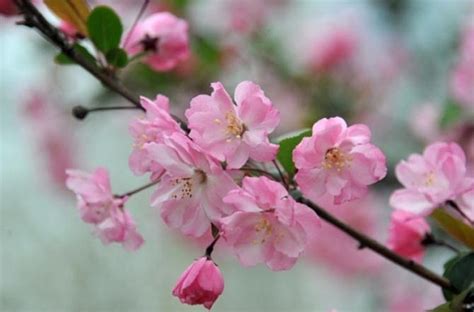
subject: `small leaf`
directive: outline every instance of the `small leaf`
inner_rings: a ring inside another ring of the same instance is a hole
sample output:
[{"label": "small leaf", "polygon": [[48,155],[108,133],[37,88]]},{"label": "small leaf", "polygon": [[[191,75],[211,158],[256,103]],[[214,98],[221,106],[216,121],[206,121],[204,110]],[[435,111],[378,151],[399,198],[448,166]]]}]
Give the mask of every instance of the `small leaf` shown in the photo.
[{"label": "small leaf", "polygon": [[119,46],[123,30],[123,26],[119,17],[111,8],[104,6],[97,6],[91,13],[87,21],[87,26],[90,38],[94,44],[98,49],[106,54],[113,49]]},{"label": "small leaf", "polygon": [[446,232],[472,249],[474,249],[474,227],[470,226],[441,209],[436,209],[430,216],[438,222],[438,223]]},{"label": "small leaf", "polygon": [[[75,44],[73,47],[76,53],[80,54],[86,59],[90,62],[95,64],[96,61],[93,55],[91,55],[89,51],[85,48],[79,44]],[[75,64],[75,62],[65,54],[61,52],[61,53],[57,54],[54,60],[56,64],[65,65],[70,65]]]},{"label": "small leaf", "polygon": [[107,62],[111,65],[115,66],[116,67],[121,68],[125,67],[128,63],[128,56],[126,52],[123,49],[119,48],[115,48],[111,50],[110,50],[106,55]]},{"label": "small leaf", "polygon": [[431,310],[428,311],[430,312],[452,312],[451,308],[450,307],[450,302],[445,302],[447,303],[442,304]]},{"label": "small leaf", "polygon": [[306,129],[294,132],[285,135],[277,139],[277,141],[280,147],[277,156],[278,161],[279,161],[289,175],[293,175],[295,171],[295,167],[292,158],[292,154],[294,149],[301,141],[304,137],[311,136],[311,129]]},{"label": "small leaf", "polygon": [[441,128],[445,128],[449,126],[455,122],[459,120],[462,115],[462,110],[459,105],[457,105],[454,101],[450,100],[444,106],[444,108],[440,119],[439,124]]},{"label": "small leaf", "polygon": [[90,10],[86,0],[44,0],[45,5],[58,17],[62,20],[67,22],[72,25],[82,34],[86,36],[88,35],[86,23]]},{"label": "small leaf", "polygon": [[[443,276],[447,278],[456,289],[460,291],[463,291],[470,288],[474,286],[474,251],[467,254],[459,257],[458,257],[448,266],[443,275]],[[443,295],[447,300],[451,300],[455,295],[449,290],[443,288]]]}]

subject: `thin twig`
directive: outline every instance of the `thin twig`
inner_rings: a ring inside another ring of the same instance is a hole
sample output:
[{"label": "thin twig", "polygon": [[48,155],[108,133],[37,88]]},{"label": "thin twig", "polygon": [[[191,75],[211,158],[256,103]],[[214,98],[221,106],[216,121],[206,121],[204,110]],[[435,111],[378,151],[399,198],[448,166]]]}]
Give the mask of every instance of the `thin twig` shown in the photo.
[{"label": "thin twig", "polygon": [[140,19],[144,13],[150,1],[151,0],[145,0],[143,3],[137,16],[124,41],[123,47],[126,47],[130,38],[131,35]]},{"label": "thin twig", "polygon": [[427,233],[421,242],[422,245],[425,246],[435,245],[448,248],[449,249],[456,253],[460,253],[460,250],[449,243],[445,241],[435,237],[432,233]]},{"label": "thin twig", "polygon": [[287,190],[289,190],[289,186],[285,178],[283,173],[278,164],[276,160],[273,160],[273,163],[277,170],[282,182]]},{"label": "thin twig", "polygon": [[160,182],[160,178],[157,179],[149,183],[135,189],[120,195],[115,195],[115,197],[119,198],[131,196],[144,190],[155,185]]}]

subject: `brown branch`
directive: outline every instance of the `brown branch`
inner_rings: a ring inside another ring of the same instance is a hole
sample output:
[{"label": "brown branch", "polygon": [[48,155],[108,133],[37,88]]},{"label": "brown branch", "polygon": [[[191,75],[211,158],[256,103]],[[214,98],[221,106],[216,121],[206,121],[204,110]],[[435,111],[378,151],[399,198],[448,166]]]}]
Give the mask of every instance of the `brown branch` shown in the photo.
[{"label": "brown branch", "polygon": [[306,205],[316,212],[320,218],[326,221],[352,237],[360,243],[361,248],[368,248],[394,263],[398,264],[398,265],[443,288],[452,290],[457,293],[458,292],[447,279],[441,276],[421,265],[413,261],[400,256],[380,243],[375,240],[356,230],[338,219],[325,210],[319,207],[309,200],[303,197],[295,198],[298,202]]},{"label": "brown branch", "polygon": [[[117,78],[88,60],[74,49],[72,44],[68,42],[62,33],[55,27],[48,22],[45,18],[31,2],[30,0],[14,0],[17,6],[24,17],[24,20],[18,24],[35,28],[49,41],[58,48],[67,56],[73,60],[101,82],[106,87],[112,91],[120,95],[138,108],[144,110],[140,102],[139,96],[135,95],[123,85]],[[187,131],[186,123],[177,116],[172,115],[173,118],[179,123],[183,130]]]},{"label": "brown branch", "polygon": [[[20,24],[38,29],[43,36],[79,65],[85,69],[110,89],[123,97],[141,109],[143,109],[137,96],[132,93],[127,89],[114,77],[105,72],[95,64],[91,63],[81,55],[73,50],[72,45],[68,43],[60,32],[48,22],[29,0],[14,0],[26,19],[18,24]],[[458,292],[451,284],[448,280],[419,264],[401,257],[375,240],[356,230],[333,216],[328,212],[302,196],[294,196],[297,201],[306,205],[316,212],[322,219],[336,227],[359,242],[362,248],[368,248],[385,258],[402,267],[439,286],[453,291]],[[187,129],[187,125],[179,118],[172,116],[182,125],[183,129]]]}]

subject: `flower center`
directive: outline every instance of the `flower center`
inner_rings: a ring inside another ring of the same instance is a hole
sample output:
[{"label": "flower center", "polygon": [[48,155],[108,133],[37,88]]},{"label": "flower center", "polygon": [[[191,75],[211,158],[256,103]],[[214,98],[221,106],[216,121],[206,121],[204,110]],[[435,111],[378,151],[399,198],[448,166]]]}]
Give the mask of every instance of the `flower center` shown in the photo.
[{"label": "flower center", "polygon": [[261,233],[262,236],[261,236],[260,240],[255,240],[254,243],[256,244],[261,243],[259,244],[265,243],[266,239],[270,236],[271,236],[273,232],[273,228],[271,222],[266,218],[262,217],[259,222],[255,224],[254,228],[257,233]]},{"label": "flower center", "polygon": [[435,176],[433,172],[431,170],[427,175],[426,173],[425,183],[424,181],[425,186],[429,186],[427,187],[433,186],[433,185],[435,182]]},{"label": "flower center", "polygon": [[349,165],[352,159],[351,157],[347,155],[338,148],[335,147],[328,150],[327,151],[325,155],[324,160],[321,165],[326,169],[331,169],[335,168],[338,171]]},{"label": "flower center", "polygon": [[206,183],[207,179],[207,176],[205,172],[199,169],[196,169],[193,176],[189,177],[175,179],[171,182],[173,186],[179,186],[177,190],[173,193],[172,198],[175,199],[189,199],[193,197],[193,193],[199,185]]},{"label": "flower center", "polygon": [[227,112],[229,113],[226,113],[225,117],[227,124],[226,130],[228,134],[235,137],[236,138],[240,139],[243,134],[245,131],[245,127],[244,125],[236,115],[232,112]]}]

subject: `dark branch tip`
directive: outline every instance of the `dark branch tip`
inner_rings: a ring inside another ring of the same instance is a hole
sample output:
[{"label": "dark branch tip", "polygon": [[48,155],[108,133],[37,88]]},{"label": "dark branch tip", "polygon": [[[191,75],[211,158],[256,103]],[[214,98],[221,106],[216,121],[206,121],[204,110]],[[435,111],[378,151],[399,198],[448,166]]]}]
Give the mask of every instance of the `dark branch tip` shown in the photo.
[{"label": "dark branch tip", "polygon": [[72,111],[73,115],[76,119],[81,120],[85,119],[89,112],[89,111],[86,107],[78,105],[79,106],[75,106]]}]

